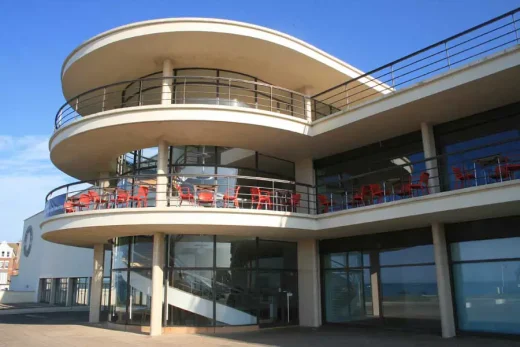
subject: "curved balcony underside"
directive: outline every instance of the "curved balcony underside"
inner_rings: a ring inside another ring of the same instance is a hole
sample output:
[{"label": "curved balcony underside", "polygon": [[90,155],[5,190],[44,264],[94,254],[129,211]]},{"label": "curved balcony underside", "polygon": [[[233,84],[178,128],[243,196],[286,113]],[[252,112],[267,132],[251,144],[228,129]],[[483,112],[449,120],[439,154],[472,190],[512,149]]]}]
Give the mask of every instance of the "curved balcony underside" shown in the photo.
[{"label": "curved balcony underside", "polygon": [[236,107],[204,105],[171,105],[145,106],[119,109],[88,116],[67,125],[55,132],[50,141],[51,159],[55,166],[70,175],[80,179],[97,179],[99,172],[114,170],[110,166],[121,153],[126,153],[138,148],[156,147],[159,140],[165,140],[171,145],[183,145],[187,143],[196,143],[229,147],[237,147],[255,150],[281,158],[294,158],[305,157],[310,139],[307,135],[309,125],[304,120],[272,112]]},{"label": "curved balcony underside", "polygon": [[404,200],[318,215],[298,213],[244,209],[231,209],[196,207],[140,208],[124,208],[109,210],[86,211],[54,216],[43,221],[41,225],[44,239],[52,242],[83,247],[89,247],[98,243],[106,243],[115,236],[144,235],[160,232],[175,234],[209,234],[246,235],[294,240],[305,238],[322,239],[392,231],[429,226],[434,222],[451,223],[481,219],[517,215],[520,208],[520,180],[505,182],[428,195]]}]

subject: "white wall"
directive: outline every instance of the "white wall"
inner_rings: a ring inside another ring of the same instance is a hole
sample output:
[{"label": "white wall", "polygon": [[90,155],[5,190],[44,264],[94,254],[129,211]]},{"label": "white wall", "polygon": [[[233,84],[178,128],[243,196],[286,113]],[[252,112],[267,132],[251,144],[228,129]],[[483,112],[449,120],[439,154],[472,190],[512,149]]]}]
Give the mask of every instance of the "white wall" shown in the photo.
[{"label": "white wall", "polygon": [[[34,301],[37,300],[39,278],[45,278],[84,277],[91,277],[93,270],[93,249],[80,248],[56,244],[43,240],[41,237],[42,232],[39,226],[44,218],[43,211],[24,221],[19,269],[19,275],[12,277],[11,290],[20,291],[34,291]],[[30,225],[33,231],[33,239],[30,254],[26,257],[24,251],[25,232]],[[110,256],[111,252],[107,251],[105,254],[105,276],[109,276],[110,264]]]}]

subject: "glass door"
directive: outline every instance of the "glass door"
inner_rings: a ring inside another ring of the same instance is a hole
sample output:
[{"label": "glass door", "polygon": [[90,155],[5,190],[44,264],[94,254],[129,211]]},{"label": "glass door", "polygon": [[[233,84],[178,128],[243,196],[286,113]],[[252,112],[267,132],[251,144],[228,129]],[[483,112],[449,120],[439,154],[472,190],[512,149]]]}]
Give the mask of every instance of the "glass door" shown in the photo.
[{"label": "glass door", "polygon": [[257,280],[259,291],[259,305],[258,320],[260,325],[265,327],[270,326],[278,326],[298,324],[298,306],[297,283],[297,273],[292,271],[261,271],[258,275]]}]

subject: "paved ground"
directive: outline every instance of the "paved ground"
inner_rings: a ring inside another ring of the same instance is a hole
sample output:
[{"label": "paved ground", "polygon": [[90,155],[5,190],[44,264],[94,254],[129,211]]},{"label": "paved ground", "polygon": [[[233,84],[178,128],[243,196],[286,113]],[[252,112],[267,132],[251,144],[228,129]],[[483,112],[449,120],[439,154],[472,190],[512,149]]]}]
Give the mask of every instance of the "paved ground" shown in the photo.
[{"label": "paved ground", "polygon": [[432,346],[461,347],[509,347],[520,346],[520,340],[512,340],[469,337],[462,337],[446,340],[432,335],[407,333],[356,328],[346,328],[340,329],[334,328],[315,330],[294,328],[265,330],[257,332],[211,336],[175,334],[151,338],[150,336],[103,329],[86,324],[87,313],[81,312],[62,312],[56,313],[13,315],[0,317],[0,347],[10,347],[71,346],[77,347],[92,346],[101,347],[120,346],[138,346],[143,347],[166,346],[193,347],[198,346],[215,347],[262,346],[295,347],[326,346],[370,347],[404,347],[415,346],[428,347]]}]

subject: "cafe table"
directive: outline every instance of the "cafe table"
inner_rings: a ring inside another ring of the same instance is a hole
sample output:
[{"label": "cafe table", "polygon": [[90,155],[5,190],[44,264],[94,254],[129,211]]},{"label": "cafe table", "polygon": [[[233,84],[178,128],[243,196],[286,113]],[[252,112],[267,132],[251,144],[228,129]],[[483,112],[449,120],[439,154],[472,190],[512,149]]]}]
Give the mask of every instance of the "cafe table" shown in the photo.
[{"label": "cafe table", "polygon": [[[494,165],[500,166],[502,162],[503,163],[507,162],[507,158],[501,155],[497,154],[494,155],[492,155],[475,159],[473,162],[474,171],[475,179],[475,185],[478,186],[478,184],[477,165],[483,168],[485,185],[486,183],[487,185],[487,177],[486,168],[488,168]],[[498,171],[501,172],[501,170]]]}]

